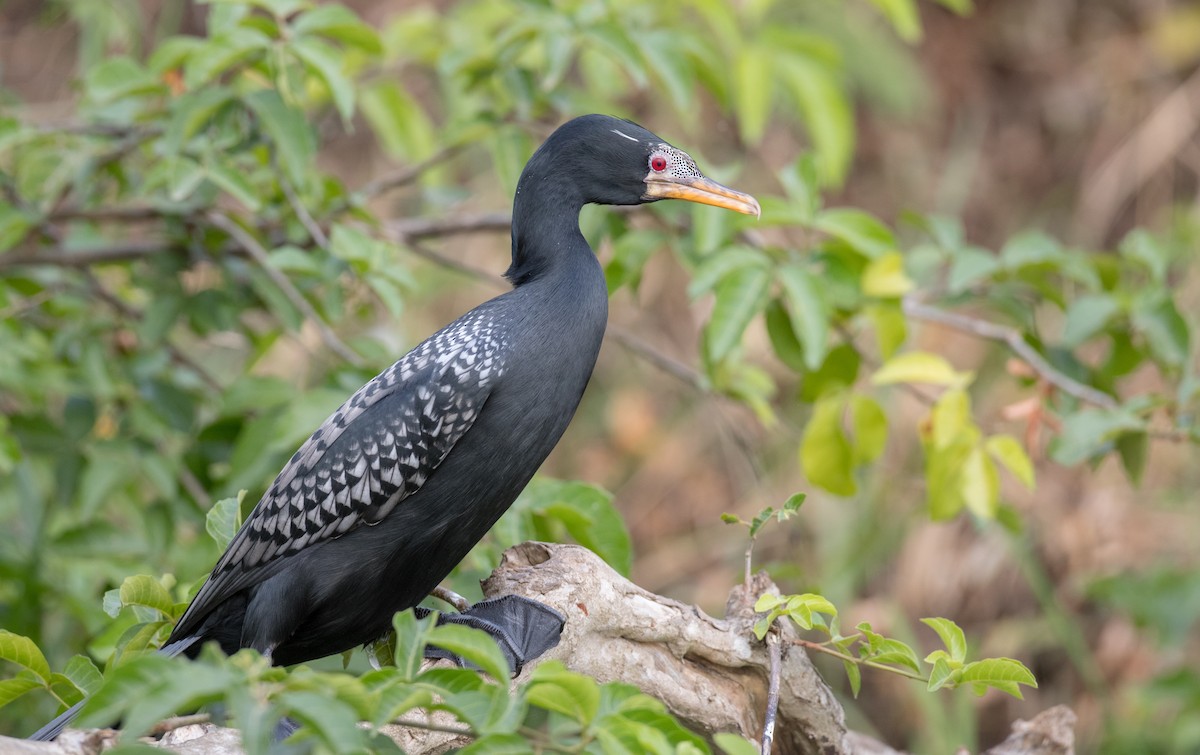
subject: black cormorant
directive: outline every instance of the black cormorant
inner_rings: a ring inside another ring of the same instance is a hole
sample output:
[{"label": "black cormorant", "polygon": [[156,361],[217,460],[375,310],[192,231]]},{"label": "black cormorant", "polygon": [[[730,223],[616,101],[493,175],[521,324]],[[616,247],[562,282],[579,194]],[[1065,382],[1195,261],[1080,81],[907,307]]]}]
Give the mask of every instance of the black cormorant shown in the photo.
[{"label": "black cormorant", "polygon": [[[757,201],[705,178],[687,154],[630,121],[590,114],[561,125],[532,156],[518,182],[512,215],[512,262],[506,274],[514,288],[472,310],[434,334],[357,391],[321,425],[288,462],[239,530],[164,645],[162,653],[194,656],[205,641],[216,641],[227,654],[248,646],[284,666],[338,653],[379,638],[389,629],[395,612],[417,605],[449,573],[509,507],[557,443],[573,415],[594,368],[607,320],[607,289],[601,266],[578,228],[578,215],[584,204],[635,205],[672,197],[759,215]],[[500,601],[469,610],[463,621],[492,630],[517,666],[524,660],[521,622],[539,623],[536,605]],[[73,708],[33,736],[51,740],[71,719]],[[535,639],[532,655],[546,648]],[[549,644],[557,641],[559,618]]]}]

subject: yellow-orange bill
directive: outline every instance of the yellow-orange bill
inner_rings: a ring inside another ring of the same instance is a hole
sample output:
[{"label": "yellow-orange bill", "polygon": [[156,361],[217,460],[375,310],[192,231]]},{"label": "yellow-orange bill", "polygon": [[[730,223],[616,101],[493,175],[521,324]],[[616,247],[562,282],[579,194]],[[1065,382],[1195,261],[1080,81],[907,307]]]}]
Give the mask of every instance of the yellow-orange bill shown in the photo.
[{"label": "yellow-orange bill", "polygon": [[647,180],[646,197],[658,199],[678,199],[715,206],[758,217],[762,214],[757,199],[749,195],[732,189],[704,177],[672,178],[663,177]]}]

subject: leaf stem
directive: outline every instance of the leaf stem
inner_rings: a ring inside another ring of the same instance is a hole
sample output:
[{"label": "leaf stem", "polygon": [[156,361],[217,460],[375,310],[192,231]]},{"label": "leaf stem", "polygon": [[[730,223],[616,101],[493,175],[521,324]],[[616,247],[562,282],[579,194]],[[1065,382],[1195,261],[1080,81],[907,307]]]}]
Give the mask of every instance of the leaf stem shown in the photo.
[{"label": "leaf stem", "polygon": [[792,644],[801,646],[814,651],[820,652],[851,663],[893,673],[918,681],[928,683],[928,677],[909,670],[876,662],[869,659],[858,658],[829,647],[824,644],[796,638],[791,640]]}]

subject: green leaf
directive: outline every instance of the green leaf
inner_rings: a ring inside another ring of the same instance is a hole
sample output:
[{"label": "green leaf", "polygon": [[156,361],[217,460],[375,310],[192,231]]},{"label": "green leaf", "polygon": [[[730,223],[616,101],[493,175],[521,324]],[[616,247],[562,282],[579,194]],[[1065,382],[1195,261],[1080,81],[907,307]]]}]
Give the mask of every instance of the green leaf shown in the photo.
[{"label": "green leaf", "polygon": [[322,4],[296,17],[292,25],[293,33],[298,36],[316,34],[333,39],[373,55],[382,53],[382,46],[377,32],[348,9],[339,4]]},{"label": "green leaf", "polygon": [[907,337],[907,322],[899,305],[895,302],[882,302],[867,307],[864,311],[871,321],[875,334],[880,356],[885,360],[891,359]]},{"label": "green leaf", "polygon": [[861,670],[858,664],[851,661],[843,660],[842,662],[850,685],[853,698],[857,699],[861,690]]},{"label": "green leaf", "polygon": [[49,666],[42,652],[31,639],[5,630],[0,630],[0,660],[5,660],[31,672],[39,678],[44,684],[48,684],[51,674]]},{"label": "green leaf", "polygon": [[173,153],[177,152],[194,136],[204,128],[230,103],[235,101],[235,94],[232,89],[222,86],[208,86],[198,90],[184,92],[171,103],[171,115],[164,138],[168,150]]},{"label": "green leaf", "polygon": [[188,57],[184,75],[185,86],[189,90],[198,90],[235,66],[253,59],[265,53],[273,44],[273,40],[258,30],[243,26],[234,26],[216,33],[203,48]]},{"label": "green leaf", "polygon": [[433,125],[419,104],[395,80],[383,79],[364,89],[362,93],[362,105],[363,113],[380,143],[391,156],[412,161],[424,159],[432,155],[438,145]]},{"label": "green leaf", "polygon": [[1060,263],[1064,257],[1060,243],[1042,231],[1024,231],[1010,238],[1001,251],[1001,260],[1006,268],[1014,270],[1029,266],[1047,263]]},{"label": "green leaf", "polygon": [[790,317],[793,330],[803,349],[805,366],[810,370],[819,368],[827,353],[828,323],[828,310],[820,283],[813,275],[803,268],[791,264],[782,266],[775,272],[783,288],[786,310]]},{"label": "green leaf", "polygon": [[6,251],[22,240],[31,228],[36,225],[35,220],[27,214],[5,203],[0,203],[0,252]]},{"label": "green leaf", "polygon": [[498,682],[506,685],[511,675],[507,660],[493,639],[483,631],[456,624],[448,624],[434,627],[428,636],[428,643],[457,655],[478,667]]},{"label": "green leaf", "polygon": [[245,206],[251,212],[256,212],[262,208],[255,188],[246,177],[243,171],[239,169],[227,155],[219,155],[211,162],[205,166],[205,172],[208,178],[221,189]]},{"label": "green leaf", "polygon": [[1144,431],[1144,422],[1135,415],[1124,408],[1111,409],[1087,409],[1068,416],[1064,419],[1060,433],[1051,443],[1050,454],[1058,462],[1066,466],[1074,465],[1093,457],[1104,451],[1107,444],[1125,432]]},{"label": "green leaf", "polygon": [[1135,228],[1120,243],[1119,250],[1122,255],[1143,265],[1148,271],[1152,280],[1157,284],[1161,285],[1165,283],[1169,265],[1169,254],[1167,249],[1151,234],[1143,228]]},{"label": "green leaf", "polygon": [[840,391],[853,385],[857,377],[861,361],[861,357],[853,344],[844,343],[831,349],[818,370],[804,375],[800,396],[804,402],[814,402],[822,396]]},{"label": "green leaf", "polygon": [[243,675],[230,668],[219,668],[205,663],[189,663],[185,659],[149,654],[134,659],[117,667],[97,692],[87,700],[77,720],[80,727],[109,725],[113,720],[121,720],[123,735],[132,738],[140,736],[159,721],[181,710],[192,709],[223,698],[226,689],[245,682]]},{"label": "green leaf", "polygon": [[786,518],[783,514],[793,514],[797,513],[807,498],[807,493],[799,492],[791,495],[784,503],[779,514],[780,522]]},{"label": "green leaf", "polygon": [[919,42],[922,36],[922,29],[919,12],[915,0],[871,0],[872,4],[876,6],[892,25],[899,37],[910,44]]},{"label": "green leaf", "polygon": [[958,684],[971,683],[982,693],[981,687],[989,687],[998,689],[1019,699],[1024,699],[1018,685],[1024,685],[1037,688],[1037,682],[1031,671],[1019,661],[1009,658],[989,658],[964,665],[957,680]]},{"label": "green leaf", "polygon": [[1131,432],[1122,434],[1116,438],[1116,447],[1123,466],[1131,481],[1136,485],[1140,484],[1147,460],[1149,448],[1149,438],[1147,432]]},{"label": "green leaf", "polygon": [[1132,314],[1133,325],[1145,338],[1152,354],[1161,362],[1172,367],[1178,367],[1184,363],[1188,356],[1189,342],[1189,328],[1169,296],[1163,295],[1140,304],[1135,308]]},{"label": "green leaf", "polygon": [[873,385],[890,385],[898,383],[922,383],[952,387],[960,387],[969,384],[973,377],[973,373],[955,371],[947,360],[939,355],[927,352],[905,352],[890,359],[872,376],[871,381]]},{"label": "green leaf", "polygon": [[351,706],[321,691],[299,691],[287,690],[276,698],[279,704],[289,715],[302,723],[315,734],[333,752],[359,751],[365,744],[364,737],[365,731],[358,726],[358,715]]},{"label": "green leaf", "polygon": [[872,652],[866,657],[875,662],[905,666],[916,672],[920,672],[920,663],[915,650],[905,643],[891,638],[881,637],[872,649]]},{"label": "green leaf", "polygon": [[880,298],[898,298],[910,292],[915,285],[905,272],[903,258],[899,252],[888,252],[872,260],[863,271],[861,282],[863,293],[868,296]]},{"label": "green leaf", "polygon": [[316,139],[303,111],[290,108],[274,90],[260,90],[245,98],[246,105],[256,114],[262,127],[274,145],[278,159],[292,185],[298,188],[305,186],[316,152]]},{"label": "green leaf", "polygon": [[789,205],[795,207],[799,213],[798,223],[807,226],[811,225],[820,207],[821,200],[816,162],[812,153],[804,153],[778,173],[778,177],[790,201]]},{"label": "green leaf", "polygon": [[873,260],[895,251],[896,244],[892,231],[876,218],[861,210],[850,208],[834,208],[825,210],[817,214],[814,224],[816,228],[838,239],[860,254]]},{"label": "green leaf", "polygon": [[465,747],[455,751],[463,755],[525,755],[530,752],[531,742],[521,735],[513,733],[505,734],[490,734],[480,737]]},{"label": "green leaf", "polygon": [[887,417],[882,407],[871,396],[855,395],[850,398],[850,413],[853,436],[853,464],[857,466],[872,462],[880,456],[885,448],[887,437]]},{"label": "green leaf", "polygon": [[75,686],[79,690],[86,695],[94,694],[103,683],[103,678],[101,673],[90,658],[82,655],[75,655],[68,662],[63,673]]},{"label": "green leaf", "polygon": [[207,532],[217,545],[219,550],[224,551],[240,527],[242,522],[241,506],[247,492],[244,488],[234,497],[226,498],[216,502],[206,515],[205,528]]},{"label": "green leaf", "polygon": [[349,124],[354,112],[356,87],[343,70],[343,56],[333,47],[315,38],[303,37],[293,41],[289,48],[307,67],[310,71],[324,82],[339,113],[344,124]]},{"label": "green leaf", "polygon": [[1074,300],[1067,310],[1062,337],[1062,344],[1068,348],[1075,348],[1103,330],[1120,311],[1120,307],[1116,300],[1107,295],[1087,295]]},{"label": "green leaf", "polygon": [[795,334],[789,314],[779,299],[773,299],[766,309],[765,322],[772,347],[777,357],[788,367],[797,372],[803,372],[807,370],[804,358],[803,348]]},{"label": "green leaf", "polygon": [[714,362],[718,362],[730,353],[738,343],[751,321],[764,307],[770,278],[768,271],[755,267],[746,267],[735,271],[722,280],[716,290],[716,301],[712,315],[706,327],[706,333],[709,358]]},{"label": "green leaf", "polygon": [[564,498],[562,503],[548,506],[542,510],[545,516],[555,518],[562,522],[573,539],[598,555],[622,575],[628,575],[632,566],[632,548],[630,535],[620,514],[613,505],[611,494],[598,488],[580,483],[564,483]]},{"label": "green leaf", "polygon": [[853,476],[854,454],[842,428],[842,416],[846,403],[845,396],[838,394],[831,394],[819,399],[814,407],[814,412],[804,430],[800,451],[801,465],[807,478],[814,484],[837,495],[846,496],[854,495],[857,489]]},{"label": "green leaf", "polygon": [[616,61],[624,71],[633,81],[637,89],[645,89],[649,82],[641,51],[630,39],[623,24],[613,21],[607,21],[603,23],[589,25],[586,30],[587,35],[596,43],[596,48],[608,53],[608,57]]},{"label": "green leaf", "polygon": [[977,247],[970,246],[954,252],[948,284],[951,293],[961,293],[975,284],[991,277],[993,273],[1000,269],[1000,264],[996,256],[987,250]]},{"label": "green leaf", "polygon": [[755,613],[761,613],[770,611],[777,607],[786,603],[786,596],[769,593],[764,593],[757,598],[754,607]]},{"label": "green leaf", "polygon": [[88,70],[84,77],[84,89],[91,100],[103,104],[143,94],[159,92],[166,89],[163,83],[133,59],[125,56],[121,56],[102,61]]},{"label": "green leaf", "polygon": [[769,52],[760,46],[748,45],[741,50],[733,67],[734,87],[734,99],[741,139],[745,144],[757,144],[763,136],[771,109],[772,100],[773,66]]},{"label": "green leaf", "polygon": [[610,294],[622,285],[629,283],[636,287],[641,277],[644,266],[654,252],[663,246],[664,238],[660,233],[648,231],[635,231],[625,233],[614,242],[610,261],[605,269],[607,283]]},{"label": "green leaf", "polygon": [[781,75],[784,83],[802,115],[816,154],[816,163],[821,182],[825,185],[840,185],[844,179],[853,156],[855,129],[853,110],[841,77],[826,65],[813,59],[801,52],[785,53],[774,49],[769,56],[776,69],[772,74]]},{"label": "green leaf", "polygon": [[28,670],[24,670],[15,677],[0,681],[0,708],[5,705],[33,690],[46,688],[47,683],[38,679],[36,675]]},{"label": "green leaf", "polygon": [[533,671],[526,692],[527,699],[531,705],[561,713],[586,726],[594,720],[599,709],[601,695],[597,683],[591,678],[569,671],[559,661],[547,661],[538,665]]},{"label": "green leaf", "polygon": [[678,113],[685,116],[693,112],[694,94],[696,76],[687,54],[687,50],[679,40],[685,39],[687,35],[680,35],[674,30],[660,30],[637,35],[638,46],[644,58],[650,65],[649,71],[660,81],[661,90],[665,92]]},{"label": "green leaf", "polygon": [[921,622],[933,629],[938,635],[952,660],[960,664],[965,661],[967,649],[966,639],[962,630],[957,624],[950,620],[942,618],[922,618]]},{"label": "green leaf", "polygon": [[994,463],[979,447],[971,449],[963,466],[960,480],[962,499],[967,508],[977,516],[987,519],[994,519],[999,501],[999,482]]},{"label": "green leaf", "polygon": [[932,692],[941,688],[951,681],[954,671],[945,657],[939,657],[933,664],[933,668],[930,674],[927,689]]},{"label": "green leaf", "polygon": [[693,299],[711,290],[731,273],[746,267],[753,267],[766,270],[770,264],[768,258],[759,250],[742,246],[734,245],[705,257],[692,276],[687,288],[687,295]]},{"label": "green leaf", "polygon": [[713,741],[725,755],[761,755],[759,747],[740,735],[726,732],[721,732],[713,735]]},{"label": "green leaf", "polygon": [[417,678],[424,660],[424,653],[430,634],[435,626],[437,614],[431,614],[422,619],[418,619],[412,609],[397,613],[393,618],[393,626],[395,634],[395,652],[394,661],[399,678],[403,681],[410,682]]},{"label": "green leaf", "polygon": [[123,606],[141,606],[152,609],[169,619],[174,617],[175,602],[170,594],[160,581],[148,575],[137,575],[128,577],[123,581],[119,591],[119,596]]},{"label": "green leaf", "polygon": [[1032,463],[1019,441],[1010,435],[1003,434],[989,437],[985,443],[985,447],[995,460],[1003,465],[1028,488],[1033,489],[1035,485],[1035,475]]}]

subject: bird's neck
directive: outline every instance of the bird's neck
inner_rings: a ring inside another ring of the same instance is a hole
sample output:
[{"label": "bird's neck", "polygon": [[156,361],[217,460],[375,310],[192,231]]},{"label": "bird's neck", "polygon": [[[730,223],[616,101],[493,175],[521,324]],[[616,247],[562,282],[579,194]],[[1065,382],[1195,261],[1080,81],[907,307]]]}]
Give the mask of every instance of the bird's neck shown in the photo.
[{"label": "bird's neck", "polygon": [[584,202],[575,186],[550,172],[544,174],[532,160],[518,183],[513,209],[512,230],[512,263],[505,275],[517,287],[547,276],[578,268],[581,263],[594,265],[593,253],[579,229],[579,214]]}]

